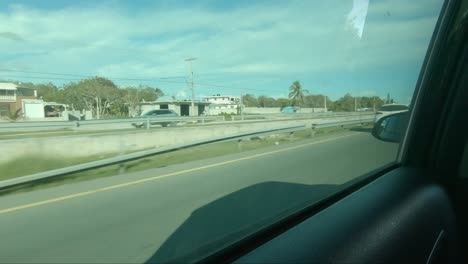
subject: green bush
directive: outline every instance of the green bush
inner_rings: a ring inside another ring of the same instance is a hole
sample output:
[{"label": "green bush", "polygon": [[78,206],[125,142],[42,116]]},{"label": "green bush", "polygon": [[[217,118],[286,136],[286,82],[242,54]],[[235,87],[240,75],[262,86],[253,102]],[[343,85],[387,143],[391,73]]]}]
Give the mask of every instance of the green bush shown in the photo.
[{"label": "green bush", "polygon": [[11,122],[15,122],[21,119],[22,115],[21,112],[21,108],[19,109],[14,112],[9,111],[7,116],[6,119]]}]

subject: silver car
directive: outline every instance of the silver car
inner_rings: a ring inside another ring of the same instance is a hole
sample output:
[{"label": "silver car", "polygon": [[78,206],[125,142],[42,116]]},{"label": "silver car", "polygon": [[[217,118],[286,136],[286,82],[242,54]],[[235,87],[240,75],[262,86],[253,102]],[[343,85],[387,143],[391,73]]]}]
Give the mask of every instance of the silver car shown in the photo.
[{"label": "silver car", "polygon": [[[167,109],[160,109],[156,110],[152,110],[145,113],[140,116],[139,118],[149,118],[149,124],[152,125],[160,125],[164,127],[168,126],[169,124],[173,124],[176,122],[171,122],[159,120],[158,121],[158,117],[177,117],[179,116],[175,111]],[[135,122],[131,125],[137,128],[146,127],[148,123],[147,121],[138,121],[140,122]]]}]

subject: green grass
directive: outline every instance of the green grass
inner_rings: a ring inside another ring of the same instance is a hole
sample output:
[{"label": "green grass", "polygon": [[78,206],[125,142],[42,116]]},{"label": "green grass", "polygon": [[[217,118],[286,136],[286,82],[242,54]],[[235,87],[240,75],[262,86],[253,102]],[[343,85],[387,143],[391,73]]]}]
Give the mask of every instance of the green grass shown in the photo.
[{"label": "green grass", "polygon": [[85,157],[75,158],[61,158],[46,156],[40,156],[26,155],[18,159],[13,160],[5,163],[0,163],[0,171],[2,172],[0,176],[0,180],[5,180],[18,177],[40,172],[56,169],[79,164],[101,159],[107,158],[112,156],[115,154],[105,154],[103,155],[97,155]]},{"label": "green grass", "polygon": [[[276,136],[267,136],[257,137],[250,140],[236,141],[230,141],[210,144],[189,148],[145,158],[118,165],[113,165],[105,167],[45,180],[25,185],[13,190],[4,191],[2,194],[9,193],[13,191],[28,191],[39,188],[50,187],[68,183],[90,180],[98,178],[113,176],[124,172],[128,173],[163,167],[187,162],[211,158],[263,148],[276,145],[277,143],[282,144],[333,133],[338,133],[350,130],[347,128],[329,128],[317,130],[314,134],[310,129],[295,132],[293,135],[287,133],[279,134]],[[0,164],[0,180],[4,180],[31,174],[88,162],[113,156],[116,154],[109,153],[104,155],[69,159],[50,157],[27,156],[7,163]]]}]

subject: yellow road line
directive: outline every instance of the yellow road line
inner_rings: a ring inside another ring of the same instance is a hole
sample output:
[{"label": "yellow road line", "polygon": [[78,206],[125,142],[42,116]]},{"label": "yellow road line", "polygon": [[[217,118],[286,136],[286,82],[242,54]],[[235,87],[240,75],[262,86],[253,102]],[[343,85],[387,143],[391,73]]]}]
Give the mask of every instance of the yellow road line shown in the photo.
[{"label": "yellow road line", "polygon": [[0,210],[0,214],[3,214],[11,212],[44,205],[67,200],[76,198],[107,191],[126,187],[147,182],[169,177],[202,170],[220,166],[241,161],[247,160],[291,150],[317,144],[335,140],[359,134],[360,133],[355,133],[347,135],[313,142],[277,150],[266,152],[245,157],[226,161],[194,168],[152,177],[133,181],[125,183],[113,185],[93,190],[78,193],[59,197],[42,201],[36,202],[14,207],[4,209]]}]

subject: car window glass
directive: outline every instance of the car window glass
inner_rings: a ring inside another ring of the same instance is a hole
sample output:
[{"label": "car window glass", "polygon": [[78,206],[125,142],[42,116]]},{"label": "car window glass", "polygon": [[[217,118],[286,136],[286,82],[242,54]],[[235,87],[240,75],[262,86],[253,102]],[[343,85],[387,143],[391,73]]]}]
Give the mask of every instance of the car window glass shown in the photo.
[{"label": "car window glass", "polygon": [[[0,263],[140,263],[148,261],[178,263],[195,262],[310,206],[395,163],[400,147],[398,143],[380,141],[372,136],[374,123],[397,111],[407,111],[444,1],[367,0],[219,1],[196,0],[192,1],[78,1],[60,0],[48,1],[2,0],[0,7],[0,192]],[[398,124],[385,122],[394,138],[401,135]]]}]

